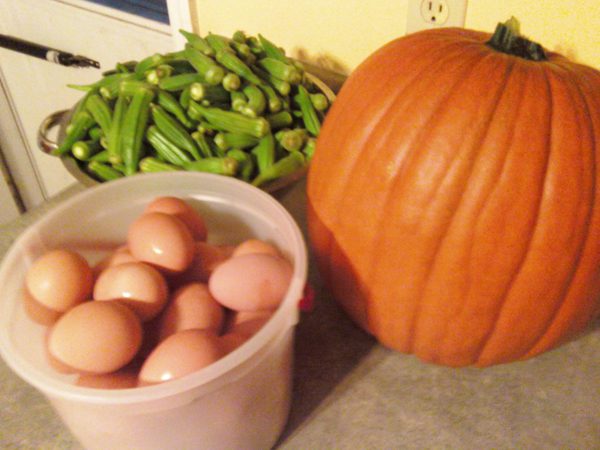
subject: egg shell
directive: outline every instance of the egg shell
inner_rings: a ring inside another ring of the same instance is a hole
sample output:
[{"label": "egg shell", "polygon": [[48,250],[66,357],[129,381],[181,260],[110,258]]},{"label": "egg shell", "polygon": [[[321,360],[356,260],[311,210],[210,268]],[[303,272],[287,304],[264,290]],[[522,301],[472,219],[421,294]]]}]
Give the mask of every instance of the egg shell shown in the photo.
[{"label": "egg shell", "polygon": [[99,276],[94,287],[93,297],[96,301],[117,301],[129,307],[145,322],[154,318],[162,311],[167,302],[169,293],[166,280],[160,272],[151,266],[142,262],[128,262],[106,268]]},{"label": "egg shell", "polygon": [[36,323],[46,326],[54,324],[63,313],[49,308],[39,302],[29,293],[28,289],[24,286],[22,290],[22,302],[26,313],[29,318]]},{"label": "egg shell", "polygon": [[77,386],[100,389],[124,389],[137,387],[138,381],[138,374],[139,368],[127,366],[126,367],[111,373],[103,374],[80,374],[75,382]]},{"label": "egg shell", "polygon": [[193,282],[182,286],[172,293],[167,306],[161,315],[160,320],[160,329],[159,333],[161,341],[174,333],[188,329],[203,329],[219,334],[223,326],[225,311],[222,305],[214,299],[205,283]]},{"label": "egg shell", "polygon": [[25,283],[30,294],[41,304],[55,311],[63,312],[91,297],[93,282],[93,272],[87,261],[76,252],[64,249],[55,249],[44,253],[41,257],[37,258],[27,272]]},{"label": "egg shell", "polygon": [[140,261],[146,262],[167,273],[174,273],[183,272],[190,264],[194,257],[194,241],[191,233],[185,224],[175,216],[159,212],[150,212],[143,214],[131,223],[128,229],[127,244],[132,255]]},{"label": "egg shell", "polygon": [[208,366],[224,356],[224,350],[220,344],[219,337],[214,333],[204,330],[190,329],[173,334],[160,343],[146,359],[139,373],[140,385],[154,384],[176,379],[197,371]]},{"label": "egg shell", "polygon": [[55,371],[61,374],[65,374],[69,375],[78,373],[78,371],[72,367],[64,363],[60,360],[54,356],[50,350],[49,343],[52,328],[48,328],[44,341],[44,352],[48,365]]},{"label": "egg shell", "polygon": [[227,247],[209,244],[198,240],[194,245],[194,256],[190,265],[186,271],[171,278],[170,276],[171,284],[177,286],[193,282],[207,282],[210,276],[217,266],[227,260],[231,254],[231,248]]},{"label": "egg shell", "polygon": [[139,319],[129,308],[119,303],[113,302],[90,301],[78,305],[67,312],[55,323],[50,332],[48,340],[48,349],[52,356],[62,363],[82,373],[94,373],[98,374],[113,372],[123,367],[133,360],[140,347],[142,340],[142,327]]},{"label": "egg shell", "polygon": [[162,196],[154,199],[145,207],[145,212],[161,212],[167,214],[173,215],[179,219],[187,226],[195,240],[204,242],[207,238],[207,228],[203,217],[189,204],[181,198],[170,196]]},{"label": "egg shell", "polygon": [[238,311],[254,311],[270,309],[275,309],[283,299],[288,289],[293,272],[292,267],[286,259],[266,254],[257,253],[242,255],[230,258],[218,266],[211,275],[208,283],[211,294],[222,304],[228,308]]},{"label": "egg shell", "polygon": [[[224,333],[228,333],[238,328],[243,324],[248,322],[252,322],[258,324],[260,320],[264,324],[272,317],[276,310],[259,310],[257,311],[232,311],[229,315],[224,329]],[[241,328],[242,330],[245,328]]]},{"label": "egg shell", "polygon": [[219,337],[220,345],[223,350],[225,354],[227,354],[235,350],[249,340],[251,336],[241,333],[236,333],[230,332]]},{"label": "egg shell", "polygon": [[280,251],[273,245],[265,241],[258,239],[249,239],[242,242],[236,246],[232,254],[233,257],[238,256],[245,254],[258,253],[262,253],[280,257],[282,256]]},{"label": "egg shell", "polygon": [[130,252],[127,246],[124,245],[119,247],[105,257],[101,260],[93,267],[93,271],[95,279],[97,279],[101,272],[107,268],[113,266],[128,262],[136,262],[138,261]]}]

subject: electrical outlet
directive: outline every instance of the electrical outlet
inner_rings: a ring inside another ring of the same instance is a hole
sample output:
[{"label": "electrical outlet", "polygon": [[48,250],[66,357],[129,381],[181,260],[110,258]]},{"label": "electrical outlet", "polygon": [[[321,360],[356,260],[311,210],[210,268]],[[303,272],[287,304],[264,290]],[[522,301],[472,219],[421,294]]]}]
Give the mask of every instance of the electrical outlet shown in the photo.
[{"label": "electrical outlet", "polygon": [[409,0],[406,32],[407,34],[425,29],[444,27],[464,27],[467,4],[467,0]]}]

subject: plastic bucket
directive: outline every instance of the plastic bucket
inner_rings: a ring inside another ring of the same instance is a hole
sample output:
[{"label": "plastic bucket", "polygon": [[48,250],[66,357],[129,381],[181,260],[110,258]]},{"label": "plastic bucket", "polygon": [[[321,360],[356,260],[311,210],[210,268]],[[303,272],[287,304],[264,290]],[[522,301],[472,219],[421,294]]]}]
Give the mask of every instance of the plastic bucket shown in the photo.
[{"label": "plastic bucket", "polygon": [[[89,189],[65,202],[28,228],[11,247],[0,267],[0,286],[4,295],[0,306],[0,354],[15,373],[44,394],[76,438],[88,449],[266,449],[272,447],[283,430],[290,409],[294,327],[298,320],[297,304],[302,295],[307,275],[306,246],[300,229],[285,208],[268,194],[241,181],[216,175],[186,172],[136,175]],[[274,242],[293,263],[294,271],[289,291],[278,310],[267,324],[246,343],[214,364],[188,376],[162,384],[131,389],[113,390],[86,388],[73,385],[71,376],[58,374],[47,364],[43,344],[46,328],[29,320],[21,304],[20,293],[27,269],[35,259],[50,248],[65,247],[78,251],[92,262],[99,260],[109,249],[125,241],[127,226],[153,198],[162,195],[179,196],[194,205],[207,221],[210,243],[236,243],[246,238],[256,237]]]}]

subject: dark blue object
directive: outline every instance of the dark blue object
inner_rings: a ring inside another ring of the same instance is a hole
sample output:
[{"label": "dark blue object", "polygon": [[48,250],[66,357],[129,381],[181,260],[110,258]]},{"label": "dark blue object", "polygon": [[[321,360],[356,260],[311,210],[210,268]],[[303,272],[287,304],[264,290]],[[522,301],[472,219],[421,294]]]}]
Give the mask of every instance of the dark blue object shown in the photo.
[{"label": "dark blue object", "polygon": [[152,20],[167,24],[169,24],[168,10],[166,0],[87,0],[93,3],[99,4],[143,17]]}]

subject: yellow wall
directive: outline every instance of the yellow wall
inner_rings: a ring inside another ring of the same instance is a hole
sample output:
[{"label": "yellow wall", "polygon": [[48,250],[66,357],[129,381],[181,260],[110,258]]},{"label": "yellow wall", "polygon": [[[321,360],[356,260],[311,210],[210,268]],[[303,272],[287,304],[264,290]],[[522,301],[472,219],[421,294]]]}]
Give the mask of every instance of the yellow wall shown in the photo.
[{"label": "yellow wall", "polygon": [[574,60],[600,69],[600,0],[470,0],[468,4],[466,22],[467,27],[482,30],[493,30],[497,22],[508,18],[512,15],[518,18],[521,23],[521,30],[524,35],[540,43],[546,48],[557,51]]},{"label": "yellow wall", "polygon": [[[303,56],[342,72],[348,72],[379,47],[394,38],[405,34],[408,0],[279,0],[191,0],[195,9],[195,30],[203,34],[212,32],[230,35],[239,28],[251,34],[262,33],[295,56],[303,52]],[[512,14],[520,20],[522,33],[539,42],[547,48],[559,51],[573,59],[600,69],[600,0],[468,0],[466,27],[492,32],[498,22],[507,20]]]}]

